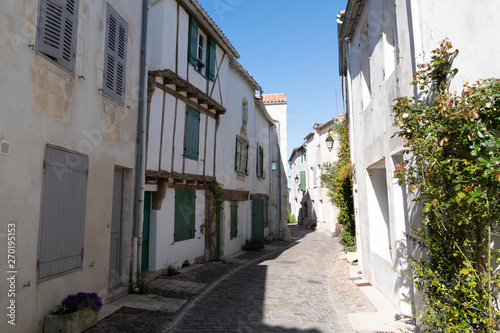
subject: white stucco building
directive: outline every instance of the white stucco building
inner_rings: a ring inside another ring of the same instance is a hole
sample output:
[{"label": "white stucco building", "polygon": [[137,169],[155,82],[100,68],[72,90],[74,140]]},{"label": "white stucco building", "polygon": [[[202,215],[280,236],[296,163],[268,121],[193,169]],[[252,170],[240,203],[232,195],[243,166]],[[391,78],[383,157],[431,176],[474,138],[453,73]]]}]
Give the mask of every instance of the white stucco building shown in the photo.
[{"label": "white stucco building", "polygon": [[[278,135],[280,151],[280,160],[284,165],[287,160],[287,103],[288,103],[287,99],[283,93],[278,93],[274,94],[262,94],[262,100],[269,114],[273,119],[275,123],[276,128]],[[285,168],[286,173],[287,168]]]},{"label": "white stucco building", "polygon": [[[136,141],[139,106],[140,66],[142,2],[113,0],[94,2],[73,0],[63,1],[10,1],[3,2],[0,17],[0,57],[1,61],[0,100],[2,104],[0,127],[0,163],[2,198],[0,205],[2,216],[0,238],[2,275],[0,305],[4,312],[0,325],[0,332],[42,332],[43,318],[68,295],[80,292],[95,292],[106,300],[110,289],[118,285],[128,286],[131,270],[134,229],[133,216],[134,186],[136,163]],[[15,326],[8,323],[5,310],[11,304],[15,304],[14,314]],[[15,291],[6,281],[7,270],[15,277]],[[12,244],[10,269],[8,269],[8,237]]]},{"label": "white stucco building", "polygon": [[327,194],[327,189],[321,186],[321,167],[326,163],[331,163],[336,161],[339,147],[339,141],[334,139],[332,150],[328,149],[326,143],[328,132],[332,127],[335,122],[339,120],[342,116],[338,116],[323,124],[317,123],[313,126],[313,130],[304,139],[306,143],[294,149],[290,157],[289,161],[291,169],[290,175],[291,179],[291,191],[289,197],[291,212],[297,219],[298,223],[307,227],[315,225],[318,230],[324,230],[333,233],[337,232],[337,220],[338,210],[330,201]]},{"label": "white stucco building", "polygon": [[[149,65],[146,158],[145,210],[143,227],[142,270],[156,271],[167,267],[208,260],[238,251],[247,239],[264,237],[269,234],[279,237],[286,224],[286,203],[284,215],[279,209],[280,194],[286,191],[286,177],[282,177],[284,185],[282,192],[272,167],[279,150],[275,123],[266,110],[261,98],[262,88],[236,60],[239,55],[227,38],[196,0],[160,0],[152,3],[149,25]],[[211,197],[211,187],[216,181],[222,185],[223,197],[215,202]]]},{"label": "white stucco building", "polygon": [[446,36],[461,53],[452,65],[460,70],[452,81],[450,90],[461,92],[464,79],[471,82],[479,78],[500,77],[500,71],[495,58],[500,50],[500,39],[496,32],[500,27],[497,15],[500,10],[500,4],[493,1],[474,2],[464,0],[458,7],[454,1],[392,0],[375,1],[367,0],[349,0],[346,9],[338,17],[340,73],[343,79],[344,106],[349,119],[351,156],[355,168],[354,189],[358,251],[364,276],[404,313],[415,312],[406,301],[413,301],[415,293],[406,277],[398,272],[406,267],[405,254],[414,250],[412,244],[406,241],[405,232],[411,233],[411,226],[419,222],[418,208],[412,203],[410,195],[393,180],[394,165],[402,160],[403,142],[398,138],[392,136],[397,129],[392,126],[391,105],[397,96],[418,96],[417,88],[408,84],[419,63],[429,62],[431,53]]}]

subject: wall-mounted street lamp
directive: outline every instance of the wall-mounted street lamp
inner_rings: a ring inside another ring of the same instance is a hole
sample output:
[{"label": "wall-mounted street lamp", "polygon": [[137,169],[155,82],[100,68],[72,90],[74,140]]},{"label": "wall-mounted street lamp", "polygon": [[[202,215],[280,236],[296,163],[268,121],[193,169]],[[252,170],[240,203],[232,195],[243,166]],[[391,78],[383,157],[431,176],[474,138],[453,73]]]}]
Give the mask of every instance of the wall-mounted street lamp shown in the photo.
[{"label": "wall-mounted street lamp", "polygon": [[334,142],[334,140],[331,136],[327,136],[326,140],[324,141],[326,141],[326,145],[330,152],[332,150]]},{"label": "wall-mounted street lamp", "polygon": [[299,185],[300,180],[298,175],[296,175],[295,180],[296,185]]}]

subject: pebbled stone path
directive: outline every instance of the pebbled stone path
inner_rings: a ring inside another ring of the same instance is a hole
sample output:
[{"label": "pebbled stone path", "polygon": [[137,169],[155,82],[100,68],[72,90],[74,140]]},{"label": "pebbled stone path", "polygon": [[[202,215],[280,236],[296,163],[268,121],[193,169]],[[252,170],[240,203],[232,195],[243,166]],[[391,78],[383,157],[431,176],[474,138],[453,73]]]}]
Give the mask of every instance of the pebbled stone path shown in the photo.
[{"label": "pebbled stone path", "polygon": [[[231,273],[205,293],[200,299],[177,318],[165,326],[163,332],[305,332],[309,333],[330,332],[356,332],[347,318],[347,311],[374,311],[373,306],[349,279],[349,274],[345,264],[341,267],[345,270],[335,271],[334,266],[339,247],[338,240],[327,233],[319,232],[311,232],[305,229],[296,228],[292,230],[300,240],[292,246],[281,252],[268,256],[244,266]],[[350,295],[344,300],[337,298],[347,296],[345,290]]]}]

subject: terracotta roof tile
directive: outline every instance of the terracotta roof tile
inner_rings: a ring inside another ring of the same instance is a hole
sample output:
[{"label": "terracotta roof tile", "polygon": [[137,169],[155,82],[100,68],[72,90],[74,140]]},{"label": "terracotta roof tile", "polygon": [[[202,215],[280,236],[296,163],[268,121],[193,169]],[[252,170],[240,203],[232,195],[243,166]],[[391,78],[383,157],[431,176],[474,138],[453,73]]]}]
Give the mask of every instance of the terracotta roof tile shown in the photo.
[{"label": "terracotta roof tile", "polygon": [[264,94],[262,95],[264,104],[265,103],[274,103],[287,102],[287,100],[284,94],[282,93],[278,93],[276,94]]}]

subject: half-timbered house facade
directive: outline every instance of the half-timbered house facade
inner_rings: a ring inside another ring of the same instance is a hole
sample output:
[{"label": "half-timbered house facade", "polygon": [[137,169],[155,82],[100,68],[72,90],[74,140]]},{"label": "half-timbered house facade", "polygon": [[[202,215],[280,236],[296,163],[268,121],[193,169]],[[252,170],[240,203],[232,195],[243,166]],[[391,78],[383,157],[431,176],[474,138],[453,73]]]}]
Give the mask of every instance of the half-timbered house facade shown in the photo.
[{"label": "half-timbered house facade", "polygon": [[152,3],[150,14],[148,101],[146,128],[146,151],[142,264],[144,270],[156,271],[168,267],[212,259],[240,250],[246,239],[263,237],[268,231],[268,203],[271,187],[271,178],[267,176],[271,162],[269,158],[271,143],[278,145],[277,141],[270,141],[274,121],[268,114],[262,101],[254,95],[260,95],[263,90],[235,59],[240,56],[226,37],[196,0],[163,0]]}]

